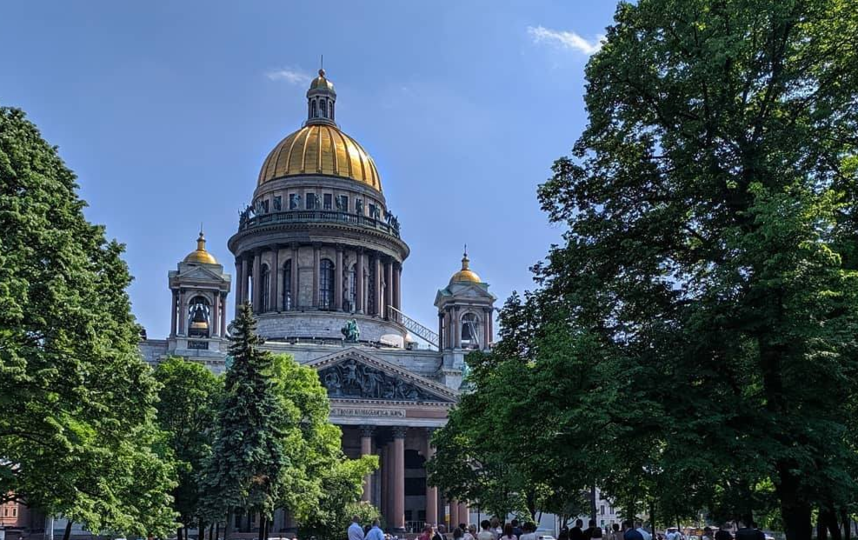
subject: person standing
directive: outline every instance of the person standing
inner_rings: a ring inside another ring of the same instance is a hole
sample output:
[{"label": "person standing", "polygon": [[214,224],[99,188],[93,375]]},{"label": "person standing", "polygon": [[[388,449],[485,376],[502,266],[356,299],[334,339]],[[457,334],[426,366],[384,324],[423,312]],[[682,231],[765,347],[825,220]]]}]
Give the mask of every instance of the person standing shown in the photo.
[{"label": "person standing", "polygon": [[372,523],[372,527],[368,534],[366,535],[365,540],[385,540],[384,534],[380,528],[378,519],[374,519]]},{"label": "person standing", "polygon": [[644,539],[640,532],[634,528],[632,521],[628,520],[623,522],[623,539],[626,540],[644,540]]},{"label": "person standing", "polygon": [[530,522],[526,522],[523,526],[523,534],[519,538],[519,540],[538,540],[535,524]]},{"label": "person standing", "polygon": [[583,526],[583,520],[577,519],[574,527],[570,531],[570,540],[585,540],[582,528]]},{"label": "person standing", "polygon": [[464,536],[464,540],[476,540],[476,526],[472,524],[468,525],[467,529],[465,531]]},{"label": "person standing", "polygon": [[652,535],[643,527],[643,523],[641,522],[637,522],[635,523],[636,527],[636,530],[642,535],[643,539],[644,540],[652,540]]},{"label": "person standing", "polygon": [[513,529],[513,533],[517,538],[521,538],[523,534],[523,532],[519,525],[519,521],[516,519],[512,519],[511,524]]},{"label": "person standing", "polygon": [[491,524],[489,520],[483,520],[480,525],[481,525],[481,530],[477,536],[477,540],[496,540],[495,535],[491,530]]},{"label": "person standing", "polygon": [[611,527],[612,527],[612,531],[609,537],[612,540],[623,540],[623,534],[620,527],[620,524],[614,522]]},{"label": "person standing", "polygon": [[735,536],[735,540],[765,540],[765,534],[754,528],[751,517],[747,517],[738,523],[738,529]]},{"label": "person standing", "polygon": [[502,535],[500,540],[518,540],[517,536],[513,532],[513,528],[511,524],[506,524],[503,531],[505,533]]},{"label": "person standing", "polygon": [[598,528],[596,525],[596,520],[590,519],[588,523],[588,527],[583,533],[585,540],[589,540],[593,538],[594,530]]},{"label": "person standing", "polygon": [[732,532],[731,534],[730,529],[731,528],[730,524],[725,523],[720,526],[718,531],[715,534],[714,540],[733,540]]},{"label": "person standing", "polygon": [[503,529],[501,528],[500,521],[497,517],[493,517],[491,522],[492,530],[495,534],[495,539],[497,540],[503,533]]},{"label": "person standing", "polygon": [[445,531],[445,527],[443,524],[439,524],[433,537],[433,540],[446,540]]},{"label": "person standing", "polygon": [[364,540],[365,537],[363,529],[360,524],[358,516],[353,516],[352,522],[348,528],[348,540]]}]

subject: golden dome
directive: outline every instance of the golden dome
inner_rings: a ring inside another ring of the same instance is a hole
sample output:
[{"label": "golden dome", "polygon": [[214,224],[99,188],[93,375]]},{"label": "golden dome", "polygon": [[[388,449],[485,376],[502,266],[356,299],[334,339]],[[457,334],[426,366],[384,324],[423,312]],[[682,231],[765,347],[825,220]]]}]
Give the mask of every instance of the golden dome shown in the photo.
[{"label": "golden dome", "polygon": [[334,125],[320,123],[307,125],[283,139],[269,154],[261,169],[258,181],[258,185],[277,178],[307,174],[319,174],[351,179],[381,191],[381,181],[374,161],[357,142]]},{"label": "golden dome", "polygon": [[482,283],[480,277],[473,271],[469,267],[469,259],[465,251],[462,261],[462,268],[451,277],[450,283],[461,282]]},{"label": "golden dome", "polygon": [[321,89],[325,89],[334,92],[334,88],[333,83],[326,78],[324,69],[320,69],[318,72],[318,77],[311,81],[310,90]]},{"label": "golden dome", "polygon": [[204,237],[204,233],[201,231],[197,240],[197,249],[186,256],[184,260],[185,263],[218,264],[215,258],[210,253],[206,251],[205,246],[206,241]]}]

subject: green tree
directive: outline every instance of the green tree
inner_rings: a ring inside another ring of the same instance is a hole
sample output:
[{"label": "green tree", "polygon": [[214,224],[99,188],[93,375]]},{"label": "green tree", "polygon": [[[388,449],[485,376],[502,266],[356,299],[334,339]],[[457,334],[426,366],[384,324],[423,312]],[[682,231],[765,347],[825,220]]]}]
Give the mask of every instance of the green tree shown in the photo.
[{"label": "green tree", "polygon": [[199,503],[200,488],[199,479],[204,464],[210,455],[215,433],[217,410],[224,382],[203,365],[192,361],[172,357],[160,363],[155,371],[155,377],[161,386],[157,407],[159,428],[165,433],[165,445],[169,459],[173,460],[177,475],[178,484],[173,491],[175,508],[180,520],[178,539],[182,539],[184,531],[193,520],[201,518]]},{"label": "green tree", "polygon": [[154,427],[157,385],[138,351],[140,328],[133,318],[126,289],[132,277],[121,257],[123,246],[106,240],[103,227],[89,224],[82,213],[86,203],[78,197],[75,176],[20,110],[2,107],[0,115],[0,339],[0,494],[13,494],[49,514],[61,514],[96,531],[111,530],[142,534],[164,534],[174,518],[170,509],[171,469],[150,450],[159,435]]},{"label": "green tree", "polygon": [[330,406],[327,393],[315,369],[299,365],[290,355],[275,355],[270,373],[281,408],[281,429],[284,436],[284,446],[288,464],[281,473],[283,479],[277,505],[284,508],[300,523],[308,523],[306,527],[315,537],[342,533],[341,512],[359,501],[362,491],[363,477],[378,467],[378,457],[364,456],[354,461],[346,458],[341,447],[342,434],[340,429],[329,421]]},{"label": "green tree", "polygon": [[[564,304],[572,326],[593,335],[604,352],[638,378],[627,396],[624,427],[634,436],[649,431],[653,461],[649,466],[664,510],[679,515],[712,500],[729,485],[748,513],[754,510],[753,490],[768,483],[776,495],[788,538],[810,538],[812,509],[832,512],[855,501],[854,452],[847,442],[848,404],[855,384],[856,284],[856,157],[858,114],[858,11],[851,0],[642,0],[636,4],[621,3],[602,50],[591,58],[586,70],[589,123],[570,156],[556,161],[553,178],[540,188],[540,199],[553,222],[566,224],[565,245],[553,249],[538,271],[547,295]],[[651,426],[627,413],[657,402],[660,420]],[[638,459],[613,472],[628,486],[642,473]]]},{"label": "green tree", "polygon": [[328,469],[319,471],[318,476],[321,482],[321,496],[317,504],[304,518],[300,523],[298,534],[300,538],[315,537],[319,540],[341,540],[353,516],[357,515],[364,522],[369,522],[379,517],[379,512],[371,504],[359,502],[362,491],[362,481],[364,476],[372,472],[375,463],[365,457],[354,461],[346,459],[334,462]]},{"label": "green tree", "polygon": [[274,362],[272,354],[259,348],[264,340],[256,334],[256,324],[250,305],[246,303],[240,307],[239,313],[233,324],[229,353],[233,358],[233,364],[226,374],[224,395],[217,417],[217,433],[210,456],[205,466],[201,482],[203,514],[208,522],[221,522],[233,511],[258,512],[263,518],[259,537],[263,537],[267,522],[271,519],[282,488],[284,470],[289,464],[285,447],[286,441],[282,421],[283,409],[271,374]]}]

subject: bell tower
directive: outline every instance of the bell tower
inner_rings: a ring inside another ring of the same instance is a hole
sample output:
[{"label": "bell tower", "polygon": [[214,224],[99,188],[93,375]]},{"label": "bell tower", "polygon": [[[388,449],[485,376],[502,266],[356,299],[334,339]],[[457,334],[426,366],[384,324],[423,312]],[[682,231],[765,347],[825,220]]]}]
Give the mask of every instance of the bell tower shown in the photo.
[{"label": "bell tower", "polygon": [[[439,350],[443,353],[445,377],[452,379],[458,377],[460,382],[465,368],[464,357],[470,352],[476,350],[490,350],[493,332],[493,316],[495,297],[489,290],[489,284],[485,282],[471,269],[466,245],[461,264],[461,269],[452,276],[448,285],[437,292],[434,305],[438,308],[439,326]],[[459,385],[452,381],[455,388]]]},{"label": "bell tower", "polygon": [[223,267],[205,247],[206,242],[204,234],[201,230],[197,242],[197,248],[186,256],[168,276],[169,286],[172,294],[171,325],[168,341],[168,354],[193,358],[210,356],[222,363],[222,353],[227,350],[228,342],[226,338],[227,331],[226,304],[231,282],[230,275],[225,273]]}]

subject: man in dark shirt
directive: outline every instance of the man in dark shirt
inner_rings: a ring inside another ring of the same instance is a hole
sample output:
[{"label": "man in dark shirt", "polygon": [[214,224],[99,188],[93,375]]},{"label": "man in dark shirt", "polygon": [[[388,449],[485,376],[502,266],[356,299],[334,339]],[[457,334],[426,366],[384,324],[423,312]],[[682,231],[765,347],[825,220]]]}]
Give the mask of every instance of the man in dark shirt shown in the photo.
[{"label": "man in dark shirt", "polygon": [[511,524],[513,528],[513,534],[517,537],[515,538],[519,538],[522,536],[523,532],[519,525],[519,523],[517,519],[512,519]]},{"label": "man in dark shirt", "polygon": [[596,520],[590,518],[588,525],[588,529],[585,530],[584,533],[585,540],[591,540],[594,536],[594,531],[597,529]]},{"label": "man in dark shirt", "polygon": [[750,518],[746,518],[739,522],[737,531],[735,536],[735,540],[765,540],[765,534],[753,527],[754,524]]},{"label": "man in dark shirt", "polygon": [[570,530],[570,540],[585,540],[582,528],[583,526],[583,520],[577,519],[575,523],[575,527]]},{"label": "man in dark shirt", "polygon": [[642,534],[634,528],[633,522],[628,520],[623,522],[623,529],[624,531],[623,536],[624,540],[644,540]]},{"label": "man in dark shirt", "polygon": [[733,537],[731,533],[728,529],[730,528],[729,524],[725,524],[718,528],[720,529],[715,533],[714,540],[733,540]]}]

